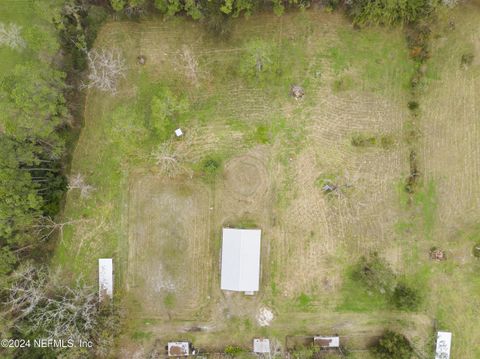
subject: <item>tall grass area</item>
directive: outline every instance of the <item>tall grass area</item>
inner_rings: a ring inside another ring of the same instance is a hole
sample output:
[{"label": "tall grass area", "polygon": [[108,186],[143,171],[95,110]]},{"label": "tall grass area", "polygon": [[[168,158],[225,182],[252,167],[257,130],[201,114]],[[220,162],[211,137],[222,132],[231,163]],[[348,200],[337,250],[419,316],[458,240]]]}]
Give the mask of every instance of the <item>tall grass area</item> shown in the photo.
[{"label": "tall grass area", "polygon": [[328,60],[336,76],[337,80],[346,82],[346,86],[341,89],[360,90],[383,94],[386,90],[401,91],[408,89],[410,79],[414,71],[413,63],[405,49],[406,45],[405,39],[397,34],[397,30],[382,29],[373,27],[357,32],[342,28],[338,29],[338,37],[320,56]]}]

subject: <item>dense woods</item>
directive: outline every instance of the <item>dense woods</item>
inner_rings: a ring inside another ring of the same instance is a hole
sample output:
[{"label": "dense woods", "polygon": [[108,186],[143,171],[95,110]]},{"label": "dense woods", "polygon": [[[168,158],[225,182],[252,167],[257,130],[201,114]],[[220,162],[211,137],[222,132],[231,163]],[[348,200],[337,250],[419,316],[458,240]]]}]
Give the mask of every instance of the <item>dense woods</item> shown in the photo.
[{"label": "dense woods", "polygon": [[[208,24],[220,17],[236,17],[240,15],[251,15],[254,11],[264,10],[271,11],[280,16],[286,9],[304,9],[316,4],[323,6],[330,10],[341,8],[345,9],[348,15],[352,17],[353,21],[358,24],[383,24],[390,25],[400,23],[408,24],[429,15],[439,3],[438,1],[418,0],[377,0],[373,1],[367,0],[324,0],[318,1],[310,0],[193,0],[110,0],[113,10],[131,15],[137,15],[146,13],[152,7],[161,12],[170,16],[177,14],[185,14],[196,20],[204,18]],[[455,2],[447,1],[445,5],[451,5]]]}]

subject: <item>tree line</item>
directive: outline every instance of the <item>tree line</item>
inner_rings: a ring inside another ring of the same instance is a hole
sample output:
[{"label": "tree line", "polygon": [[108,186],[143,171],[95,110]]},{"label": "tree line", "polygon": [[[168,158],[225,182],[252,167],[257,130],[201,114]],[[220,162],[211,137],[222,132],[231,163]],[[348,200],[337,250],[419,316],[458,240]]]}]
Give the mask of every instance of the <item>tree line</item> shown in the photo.
[{"label": "tree line", "polygon": [[[0,186],[0,337],[7,338],[72,337],[77,340],[95,340],[96,356],[100,350],[107,353],[113,344],[113,337],[118,327],[116,314],[111,306],[99,305],[97,291],[80,280],[75,284],[63,283],[61,276],[46,267],[54,244],[54,234],[63,225],[56,222],[68,184],[66,176],[70,158],[69,153],[80,127],[78,112],[82,105],[82,96],[78,84],[86,68],[88,48],[92,45],[97,29],[108,13],[108,9],[84,1],[68,0],[62,3],[52,0],[31,2],[34,19],[26,25],[0,22],[0,47],[15,60],[9,68],[6,61],[1,63],[0,85]],[[13,348],[0,348],[0,356],[22,358],[59,358],[59,352],[50,348],[41,349],[28,347],[17,350]],[[69,357],[89,357],[89,348],[70,352]]]},{"label": "tree line", "polygon": [[110,7],[117,12],[122,12],[129,16],[141,15],[153,10],[171,16],[183,14],[195,20],[203,20],[209,25],[218,30],[218,26],[224,21],[231,17],[237,17],[241,15],[248,16],[255,12],[263,10],[272,11],[277,15],[282,15],[287,9],[305,9],[316,3],[330,10],[343,9],[355,24],[361,25],[376,24],[388,25],[413,23],[429,15],[440,4],[451,6],[455,4],[456,0],[110,0]]}]

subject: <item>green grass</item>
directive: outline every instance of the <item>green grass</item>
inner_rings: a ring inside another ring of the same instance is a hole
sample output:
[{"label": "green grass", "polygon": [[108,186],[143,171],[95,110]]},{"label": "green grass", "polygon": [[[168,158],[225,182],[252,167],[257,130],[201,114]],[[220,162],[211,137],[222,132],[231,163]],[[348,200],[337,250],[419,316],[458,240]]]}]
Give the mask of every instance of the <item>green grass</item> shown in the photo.
[{"label": "green grass", "polygon": [[173,309],[175,306],[176,299],[174,293],[167,293],[165,296],[163,301],[166,308],[169,309]]},{"label": "green grass", "polygon": [[370,291],[357,281],[353,279],[350,273],[348,273],[344,281],[341,292],[342,295],[341,300],[337,305],[336,310],[342,312],[369,312],[388,309],[390,307],[387,296],[378,292]]},{"label": "green grass", "polygon": [[304,293],[302,293],[297,297],[296,301],[297,307],[301,310],[306,311],[310,309],[313,299],[312,297]]},{"label": "green grass", "polygon": [[427,182],[422,189],[414,194],[414,202],[416,206],[421,209],[422,217],[422,221],[424,233],[426,239],[431,239],[432,231],[434,227],[436,215],[436,190],[435,183],[432,181]]},{"label": "green grass", "polygon": [[135,331],[132,335],[132,339],[135,341],[139,342],[150,339],[153,335],[153,333],[149,332],[139,331]]},{"label": "green grass", "polygon": [[[414,64],[409,58],[405,43],[404,37],[393,31],[389,34],[389,30],[376,28],[365,29],[359,32],[351,31],[340,28],[337,33],[339,41],[320,53],[320,57],[328,59],[337,78],[334,86],[337,90],[359,88],[368,91],[378,92],[387,89],[405,90],[408,86],[411,77],[414,71]],[[348,71],[354,73],[354,77],[343,75]]]}]

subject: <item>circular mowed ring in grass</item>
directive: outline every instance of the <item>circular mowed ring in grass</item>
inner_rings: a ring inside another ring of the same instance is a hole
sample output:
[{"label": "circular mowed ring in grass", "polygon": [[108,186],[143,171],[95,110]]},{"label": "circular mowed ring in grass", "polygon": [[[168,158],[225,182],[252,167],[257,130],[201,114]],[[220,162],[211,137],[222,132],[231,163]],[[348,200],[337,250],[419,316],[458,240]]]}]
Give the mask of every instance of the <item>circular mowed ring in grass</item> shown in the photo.
[{"label": "circular mowed ring in grass", "polygon": [[261,160],[251,155],[245,155],[231,159],[226,165],[224,175],[226,189],[240,197],[249,198],[266,192],[267,188],[267,171]]}]

